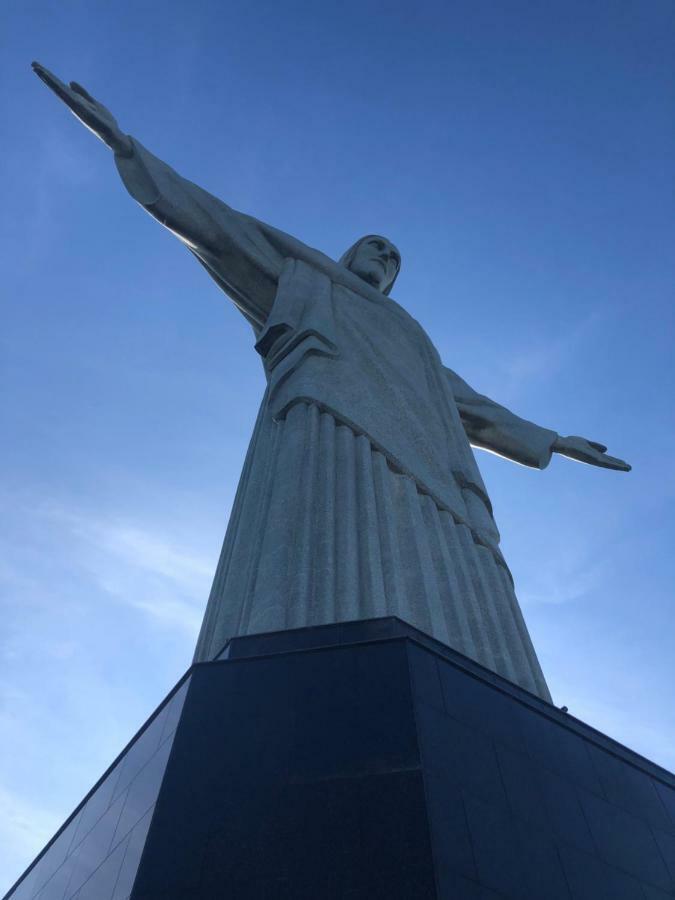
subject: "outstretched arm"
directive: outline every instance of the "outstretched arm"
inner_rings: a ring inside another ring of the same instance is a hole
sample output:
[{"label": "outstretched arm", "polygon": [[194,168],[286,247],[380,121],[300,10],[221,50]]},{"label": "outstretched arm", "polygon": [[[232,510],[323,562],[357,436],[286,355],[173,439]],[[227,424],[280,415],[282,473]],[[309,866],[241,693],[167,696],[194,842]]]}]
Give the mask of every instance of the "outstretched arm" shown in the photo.
[{"label": "outstretched arm", "polygon": [[278,279],[283,263],[283,254],[264,231],[262,224],[234,210],[196,185],[183,178],[120,129],[113,114],[75,81],[67,85],[38,63],[33,63],[33,69],[40,78],[71,110],[82,123],[114,151],[117,168],[128,191],[150,214],[171,231],[192,251],[256,329],[262,327],[273,304]]},{"label": "outstretched arm", "polygon": [[223,202],[180,175],[152,154],[137,141],[131,137],[132,155],[115,154],[115,162],[122,181],[132,197],[158,221],[180,239],[204,266],[221,288],[231,298],[257,331],[263,327],[274,301],[284,258],[282,250],[268,239],[270,230],[254,219],[236,211]]},{"label": "outstretched arm", "polygon": [[445,368],[464,428],[472,445],[488,450],[525,465],[542,469],[547,466],[554,452],[582,462],[602,467],[624,471],[629,471],[631,467],[622,460],[607,455],[605,446],[578,436],[562,437],[555,432],[537,425],[516,415],[487,397],[478,393],[453,371]]}]

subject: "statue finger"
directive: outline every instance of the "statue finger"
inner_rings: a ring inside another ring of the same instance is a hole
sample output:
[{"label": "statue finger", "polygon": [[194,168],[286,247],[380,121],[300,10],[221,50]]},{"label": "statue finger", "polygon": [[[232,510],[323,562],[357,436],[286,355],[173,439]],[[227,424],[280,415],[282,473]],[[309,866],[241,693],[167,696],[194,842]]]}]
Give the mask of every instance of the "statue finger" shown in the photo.
[{"label": "statue finger", "polygon": [[61,99],[71,106],[74,100],[73,94],[69,87],[56,76],[43,66],[37,62],[33,62],[32,67],[37,76]]},{"label": "statue finger", "polygon": [[588,443],[590,446],[602,453],[606,453],[608,447],[600,443],[588,440]]},{"label": "statue finger", "polygon": [[49,70],[38,62],[34,61],[31,66],[33,70],[40,79],[51,88],[56,91],[68,93],[68,88],[60,79]]},{"label": "statue finger", "polygon": [[608,468],[623,471],[630,471],[632,467],[626,461],[614,457],[605,455],[602,460],[601,465]]},{"label": "statue finger", "polygon": [[92,103],[97,103],[97,101],[87,92],[85,88],[75,81],[70,81],[70,87],[73,91],[81,96],[85,99]]}]

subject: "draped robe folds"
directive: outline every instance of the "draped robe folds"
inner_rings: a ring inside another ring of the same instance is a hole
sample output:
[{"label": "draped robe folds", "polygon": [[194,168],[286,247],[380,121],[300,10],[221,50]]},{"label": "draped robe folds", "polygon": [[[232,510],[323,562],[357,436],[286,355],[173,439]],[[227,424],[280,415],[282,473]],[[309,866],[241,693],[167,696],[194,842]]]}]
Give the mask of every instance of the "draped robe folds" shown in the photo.
[{"label": "draped robe folds", "polygon": [[133,140],[133,155],[116,158],[119,173],[132,196],[187,245],[252,325],[268,381],[235,500],[196,651],[196,660],[211,660],[231,636],[340,621],[395,615],[545,699],[550,697],[499,547],[499,534],[470,443],[530,466],[542,468],[549,462],[556,433],[525,420],[476,392],[443,364],[422,327],[397,304],[343,266],[288,235],[237,211],[180,176]]}]

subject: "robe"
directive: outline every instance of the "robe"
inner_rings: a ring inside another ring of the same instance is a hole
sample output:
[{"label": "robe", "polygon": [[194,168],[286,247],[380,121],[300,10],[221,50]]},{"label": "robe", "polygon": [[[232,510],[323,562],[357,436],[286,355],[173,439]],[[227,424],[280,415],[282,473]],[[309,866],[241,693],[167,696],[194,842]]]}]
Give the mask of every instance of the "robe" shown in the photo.
[{"label": "robe", "polygon": [[556,433],[527,421],[475,391],[443,363],[425,331],[402,307],[338,263],[287,234],[235,210],[187,180],[134,141],[132,155],[115,159],[129,193],[153,216],[183,241],[252,325],[267,384],[239,484],[196,651],[196,661],[213,659],[232,636],[384,616],[396,616],[546,700],[551,699],[501,553],[491,505],[470,445],[482,447],[526,465],[543,469],[549,462]]}]

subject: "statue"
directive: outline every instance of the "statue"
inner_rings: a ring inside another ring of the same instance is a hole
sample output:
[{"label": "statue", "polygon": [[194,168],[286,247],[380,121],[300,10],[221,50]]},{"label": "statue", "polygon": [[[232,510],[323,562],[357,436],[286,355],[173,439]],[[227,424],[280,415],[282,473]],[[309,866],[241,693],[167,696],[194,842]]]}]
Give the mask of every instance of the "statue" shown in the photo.
[{"label": "statue", "polygon": [[211,660],[231,636],[343,621],[395,615],[546,700],[550,696],[516,598],[510,574],[499,548],[499,533],[470,445],[484,448],[528,466],[544,468],[555,452],[592,465],[628,472],[631,466],[606,454],[605,446],[576,436],[566,437],[522,419],[473,389],[443,363],[423,328],[389,296],[402,263],[398,249],[386,238],[371,234],[356,242],[337,262],[282,232],[237,211],[185,179],[120,130],[112,114],[75,82],[66,85],[36,62],[32,69],[89,129],[114,151],[117,169],[130,195],[186,245],[252,326],[268,382],[244,466],[197,647],[196,660]]}]

